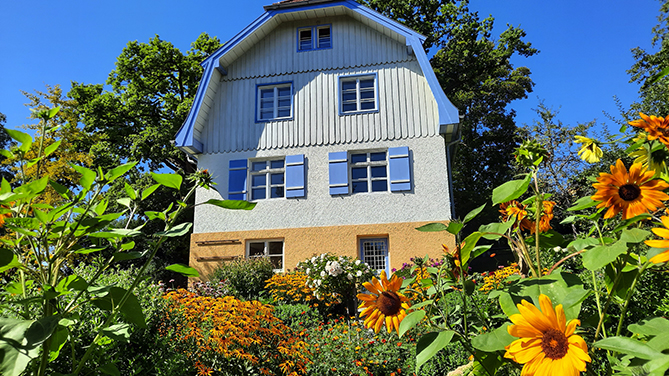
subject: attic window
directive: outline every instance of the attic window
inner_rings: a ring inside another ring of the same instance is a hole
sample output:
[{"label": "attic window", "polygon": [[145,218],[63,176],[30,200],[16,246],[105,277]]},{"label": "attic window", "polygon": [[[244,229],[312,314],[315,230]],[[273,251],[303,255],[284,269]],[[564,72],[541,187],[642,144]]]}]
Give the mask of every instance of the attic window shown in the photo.
[{"label": "attic window", "polygon": [[316,26],[298,28],[297,39],[298,47],[298,51],[307,51],[321,49],[327,49],[332,48],[331,29],[331,25],[320,25]]}]

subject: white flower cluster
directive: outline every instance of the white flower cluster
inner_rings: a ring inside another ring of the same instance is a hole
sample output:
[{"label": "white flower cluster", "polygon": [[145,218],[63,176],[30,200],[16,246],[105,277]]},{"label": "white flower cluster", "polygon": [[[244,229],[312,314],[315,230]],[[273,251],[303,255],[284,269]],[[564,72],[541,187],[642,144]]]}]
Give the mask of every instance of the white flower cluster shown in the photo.
[{"label": "white flower cluster", "polygon": [[328,261],[325,267],[325,271],[330,275],[334,277],[338,276],[339,275],[344,271],[338,261]]},{"label": "white flower cluster", "polygon": [[351,294],[361,283],[370,279],[374,275],[374,271],[365,263],[360,260],[347,256],[341,256],[325,253],[318,256],[314,256],[302,262],[298,263],[298,268],[304,271],[307,275],[306,286],[315,290],[314,294],[318,299],[328,296],[338,297],[347,294]]}]

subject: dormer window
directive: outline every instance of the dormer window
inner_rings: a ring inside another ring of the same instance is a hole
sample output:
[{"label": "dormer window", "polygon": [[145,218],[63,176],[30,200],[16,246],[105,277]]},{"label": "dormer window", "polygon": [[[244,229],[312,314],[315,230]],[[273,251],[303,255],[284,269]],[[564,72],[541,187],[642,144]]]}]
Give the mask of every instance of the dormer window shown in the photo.
[{"label": "dormer window", "polygon": [[321,49],[328,49],[332,47],[331,30],[331,25],[321,25],[319,26],[315,26],[298,28],[298,51],[307,51]]}]

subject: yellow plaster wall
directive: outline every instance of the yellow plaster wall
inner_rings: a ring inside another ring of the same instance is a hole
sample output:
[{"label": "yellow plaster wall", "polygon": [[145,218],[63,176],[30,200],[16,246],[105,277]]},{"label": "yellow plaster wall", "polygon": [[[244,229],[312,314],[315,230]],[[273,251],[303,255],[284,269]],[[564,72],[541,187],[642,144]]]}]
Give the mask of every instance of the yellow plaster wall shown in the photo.
[{"label": "yellow plaster wall", "polygon": [[[442,249],[441,245],[445,244],[450,248],[454,247],[454,237],[446,232],[421,232],[414,229],[429,222],[411,222],[407,223],[376,224],[264,230],[191,234],[189,266],[194,267],[205,280],[221,261],[198,261],[198,258],[238,256],[245,257],[247,241],[277,239],[284,240],[284,270],[294,269],[298,262],[319,254],[329,252],[337,254],[358,257],[359,239],[370,237],[388,237],[390,267],[400,269],[403,263],[408,262],[411,257],[429,255],[432,259],[441,257]],[[198,242],[214,241],[218,242],[235,240],[237,241],[229,244],[198,244]]]}]

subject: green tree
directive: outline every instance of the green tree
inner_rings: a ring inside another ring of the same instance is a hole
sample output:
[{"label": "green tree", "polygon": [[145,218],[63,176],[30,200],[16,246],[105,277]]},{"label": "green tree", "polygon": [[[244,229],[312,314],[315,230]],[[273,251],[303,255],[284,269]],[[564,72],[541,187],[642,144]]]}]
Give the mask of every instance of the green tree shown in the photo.
[{"label": "green tree", "polygon": [[[6,120],[6,116],[2,113],[0,113],[0,149],[7,149],[11,143],[11,138],[7,133],[5,129]],[[0,180],[3,178],[8,181],[11,181],[13,178],[13,174],[7,167],[5,160],[7,159],[4,155],[0,155]]]},{"label": "green tree", "polygon": [[[512,154],[518,143],[511,141],[516,138],[515,112],[507,107],[513,100],[525,98],[532,90],[534,84],[530,77],[530,70],[526,67],[514,67],[510,60],[514,56],[529,57],[539,52],[522,39],[527,35],[522,29],[510,25],[497,38],[493,38],[493,16],[481,20],[478,13],[470,10],[468,0],[457,1],[437,0],[360,0],[366,5],[386,15],[427,36],[425,47],[432,56],[431,63],[445,93],[464,117],[461,123],[461,139],[453,166],[453,181],[456,215],[461,218],[472,209],[489,202],[493,188],[510,179],[513,175]],[[486,223],[497,217],[496,209],[488,206],[486,214],[479,216],[469,228],[475,229],[479,223]]]}]

